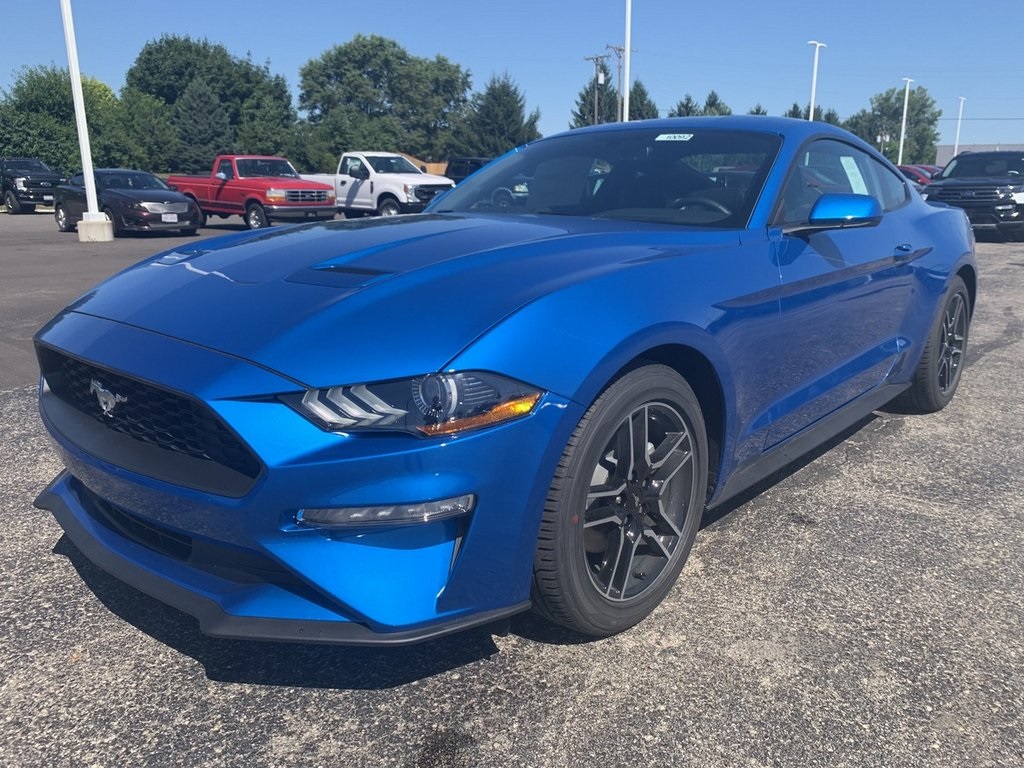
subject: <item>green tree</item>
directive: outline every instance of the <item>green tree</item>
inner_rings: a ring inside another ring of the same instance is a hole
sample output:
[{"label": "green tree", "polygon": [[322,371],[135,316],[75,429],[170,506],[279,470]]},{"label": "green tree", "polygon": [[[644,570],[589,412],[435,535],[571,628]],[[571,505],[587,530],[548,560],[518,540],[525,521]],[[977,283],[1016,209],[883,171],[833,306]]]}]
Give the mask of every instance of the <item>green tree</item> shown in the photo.
[{"label": "green tree", "polygon": [[749,110],[747,114],[752,115],[760,115],[764,116],[769,115],[767,111],[759,102]]},{"label": "green tree", "polygon": [[630,95],[629,116],[631,120],[653,119],[659,117],[659,112],[655,103],[651,98],[646,88],[640,80],[635,80],[630,89]]},{"label": "green tree", "polygon": [[539,111],[535,110],[527,117],[525,97],[507,73],[499,77],[493,75],[483,92],[475,94],[470,101],[468,113],[458,130],[458,152],[472,156],[495,157],[517,146],[541,138],[537,127],[540,117]]},{"label": "green tree", "polygon": [[712,90],[708,93],[702,109],[701,114],[706,115],[731,115],[732,111],[719,96],[716,91]]},{"label": "green tree", "polygon": [[122,91],[121,98],[126,129],[134,153],[134,158],[130,165],[159,173],[165,173],[174,169],[179,144],[178,133],[174,123],[174,110],[157,97],[126,86]]},{"label": "green tree", "polygon": [[[894,162],[898,159],[899,136],[901,132],[905,89],[896,87],[872,96],[869,109],[861,110],[853,115],[844,123],[844,127],[876,147],[881,144],[883,153]],[[904,164],[933,163],[936,156],[939,134],[937,125],[941,112],[923,85],[910,90],[909,95],[903,157]]]},{"label": "green tree", "polygon": [[797,119],[806,119],[807,115],[807,111],[806,108],[800,106],[799,102],[794,102],[788,110],[782,116]]},{"label": "green tree", "polygon": [[[600,123],[616,122],[618,115],[617,92],[611,82],[611,74],[604,60],[599,60],[599,74],[595,73],[579,93],[569,128],[577,128]],[[597,100],[596,121],[595,118],[595,96]]]},{"label": "green tree", "polygon": [[[82,165],[79,154],[70,76],[64,69],[50,65],[21,68],[4,102],[10,113],[8,120],[17,122],[28,134],[23,140],[11,134],[11,146],[35,147],[45,152],[20,150],[9,154],[32,154],[64,169],[76,169]],[[95,78],[82,76],[82,89],[94,163],[98,166],[124,165],[133,159],[130,139],[125,129],[123,107],[111,88]]]},{"label": "green tree", "polygon": [[702,109],[700,105],[690,94],[686,94],[684,98],[677,103],[668,114],[669,117],[681,117],[698,116],[702,114]]},{"label": "green tree", "polygon": [[[448,156],[452,144],[454,125],[464,113],[471,83],[469,73],[440,55],[431,60],[412,56],[394,41],[378,36],[357,35],[348,43],[333,47],[300,68],[300,108],[306,112],[310,123],[318,124],[340,114],[350,131],[371,136],[378,132],[392,136],[397,126],[399,149],[427,160],[436,160]],[[377,140],[364,145],[351,144],[344,148],[384,149]]]},{"label": "green tree", "polygon": [[237,130],[236,144],[239,151],[248,153],[276,155],[287,153],[287,148],[290,144],[290,135],[296,124],[296,114],[289,104],[284,103],[271,92],[263,88],[256,92],[243,104],[240,123]]},{"label": "green tree", "polygon": [[210,170],[215,155],[228,151],[232,148],[231,131],[226,111],[203,77],[195,77],[174,105],[174,121],[181,143],[177,158],[178,171],[197,173]]}]

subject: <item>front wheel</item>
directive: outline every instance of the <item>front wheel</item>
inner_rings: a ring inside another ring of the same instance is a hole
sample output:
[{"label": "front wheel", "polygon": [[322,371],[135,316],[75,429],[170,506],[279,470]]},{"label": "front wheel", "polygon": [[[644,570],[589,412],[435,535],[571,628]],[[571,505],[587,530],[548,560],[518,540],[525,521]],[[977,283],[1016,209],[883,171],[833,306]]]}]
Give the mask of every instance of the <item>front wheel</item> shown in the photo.
[{"label": "front wheel", "polygon": [[401,209],[398,201],[393,198],[387,197],[378,200],[377,211],[378,216],[393,216],[401,213]]},{"label": "front wheel", "polygon": [[688,556],[702,517],[707,485],[708,450],[704,422],[696,396],[683,378],[666,366],[653,364],[633,369],[611,384],[588,409],[571,437],[559,462],[543,513],[534,570],[533,599],[540,612],[557,623],[586,635],[607,636],[623,630],[646,618],[670,591]]},{"label": "front wheel", "polygon": [[60,232],[69,232],[73,230],[74,226],[71,222],[66,209],[62,204],[57,204],[54,215],[56,224]]},{"label": "front wheel", "polygon": [[116,238],[121,232],[122,228],[113,212],[110,208],[105,208],[101,211],[111,223],[113,234]]},{"label": "front wheel", "polygon": [[971,311],[969,295],[964,281],[958,275],[951,282],[939,315],[934,322],[910,387],[901,397],[899,403],[915,413],[930,413],[943,409],[952,399],[960,381],[967,348]]},{"label": "front wheel", "polygon": [[258,229],[268,227],[268,220],[262,206],[258,203],[252,203],[246,208],[245,219],[245,223],[249,229]]},{"label": "front wheel", "polygon": [[4,202],[9,214],[18,214],[23,212],[22,206],[13,193],[8,190],[4,196]]}]

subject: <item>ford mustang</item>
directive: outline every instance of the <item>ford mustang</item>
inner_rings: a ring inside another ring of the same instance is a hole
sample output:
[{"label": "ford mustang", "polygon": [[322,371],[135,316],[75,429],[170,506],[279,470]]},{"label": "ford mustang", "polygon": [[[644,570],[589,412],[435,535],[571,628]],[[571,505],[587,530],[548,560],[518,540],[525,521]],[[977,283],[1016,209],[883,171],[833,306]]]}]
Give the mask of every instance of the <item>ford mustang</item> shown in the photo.
[{"label": "ford mustang", "polygon": [[[198,618],[201,630],[213,636],[348,644],[395,644],[416,641],[496,620],[533,607],[548,619],[587,636],[609,636],[642,621],[668,594],[684,566],[705,510],[721,504],[894,399],[902,410],[933,413],[951,401],[961,377],[977,285],[973,235],[962,210],[923,201],[894,166],[856,137],[827,124],[756,116],[661,120],[599,126],[543,139],[512,151],[435,200],[423,215],[281,227],[179,245],[120,273],[73,302],[37,334],[41,415],[66,468],[38,498],[84,554],[118,578]],[[515,206],[496,203],[496,190],[522,188]]]}]

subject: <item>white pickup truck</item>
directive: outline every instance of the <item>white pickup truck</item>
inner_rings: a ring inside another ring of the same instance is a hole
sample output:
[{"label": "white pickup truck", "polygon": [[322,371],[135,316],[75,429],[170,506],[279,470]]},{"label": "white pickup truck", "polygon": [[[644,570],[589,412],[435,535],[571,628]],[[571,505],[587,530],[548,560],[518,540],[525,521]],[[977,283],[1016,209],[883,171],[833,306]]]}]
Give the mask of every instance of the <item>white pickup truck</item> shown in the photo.
[{"label": "white pickup truck", "polygon": [[419,213],[437,195],[453,187],[454,182],[446,177],[426,174],[400,154],[383,152],[349,152],[341,155],[336,174],[302,174],[303,179],[333,184],[336,194],[337,208],[348,217],[373,213],[384,216],[405,213]]}]

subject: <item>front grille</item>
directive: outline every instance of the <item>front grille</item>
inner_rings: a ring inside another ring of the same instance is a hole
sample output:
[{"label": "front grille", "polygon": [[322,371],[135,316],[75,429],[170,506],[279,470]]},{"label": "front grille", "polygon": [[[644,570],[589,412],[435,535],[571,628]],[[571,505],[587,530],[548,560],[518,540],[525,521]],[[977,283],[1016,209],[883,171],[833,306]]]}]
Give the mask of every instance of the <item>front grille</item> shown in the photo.
[{"label": "front grille", "polygon": [[164,203],[158,202],[143,202],[142,205],[148,212],[156,214],[170,213],[183,214],[188,212],[189,208],[189,203],[185,202]]},{"label": "front grille", "polygon": [[976,187],[959,187],[939,188],[935,190],[928,190],[928,198],[944,202],[949,202],[970,204],[975,202],[979,203],[994,202],[1004,196],[997,187],[989,186],[978,186]]},{"label": "front grille", "polygon": [[184,396],[67,356],[46,347],[39,347],[39,355],[42,372],[52,393],[71,408],[91,418],[102,427],[164,450],[226,467],[251,479],[257,478],[261,466],[250,450],[205,405]]},{"label": "front grille", "polygon": [[436,195],[451,188],[451,185],[421,185],[416,187],[415,194],[418,200],[424,202],[428,202],[433,199]]},{"label": "front grille", "polygon": [[307,203],[326,202],[328,199],[328,190],[309,190],[303,189],[301,190],[286,190],[286,201],[292,203]]}]

